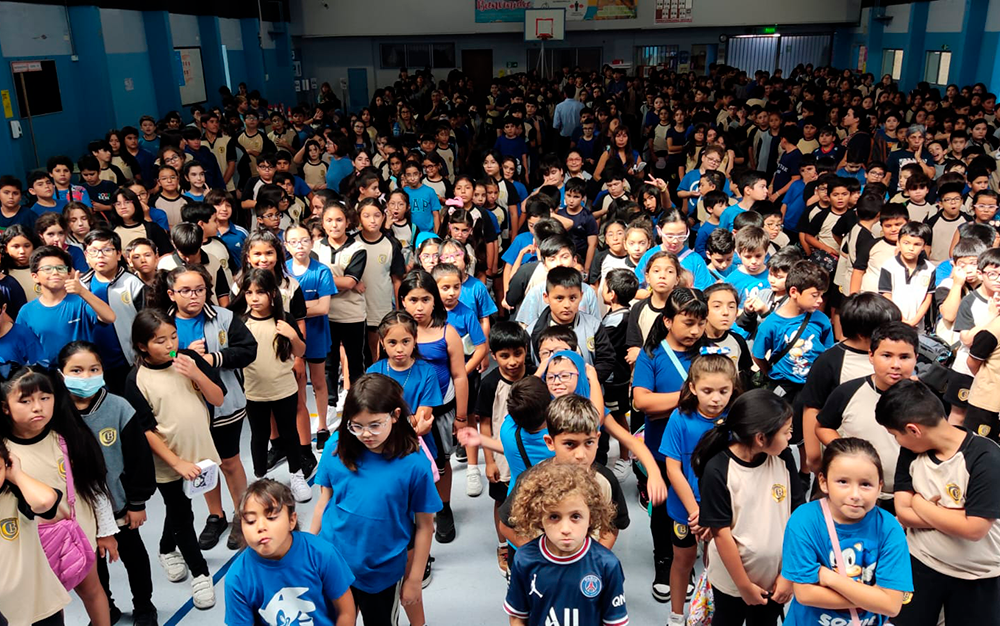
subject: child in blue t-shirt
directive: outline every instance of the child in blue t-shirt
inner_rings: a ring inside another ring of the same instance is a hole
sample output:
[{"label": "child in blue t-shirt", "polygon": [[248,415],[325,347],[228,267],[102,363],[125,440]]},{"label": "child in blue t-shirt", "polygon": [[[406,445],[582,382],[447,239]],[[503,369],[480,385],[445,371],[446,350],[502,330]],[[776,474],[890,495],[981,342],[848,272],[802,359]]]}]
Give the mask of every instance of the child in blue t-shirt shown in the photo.
[{"label": "child in blue t-shirt", "polygon": [[31,258],[31,275],[41,292],[38,298],[22,307],[16,321],[26,326],[38,339],[42,347],[41,364],[55,363],[60,349],[71,341],[80,340],[94,341],[98,324],[113,324],[116,318],[115,313],[105,301],[81,284],[79,270],[72,270],[72,260],[68,252],[54,246],[42,246],[33,252]]},{"label": "child in blue t-shirt", "polygon": [[406,191],[410,201],[410,218],[417,232],[437,232],[440,226],[440,200],[434,190],[422,182],[420,167],[416,162],[408,162],[404,167],[403,177],[406,184]]},{"label": "child in blue t-shirt", "polygon": [[536,376],[527,376],[511,385],[507,403],[508,414],[500,427],[499,440],[501,447],[493,446],[494,451],[503,453],[509,465],[511,477],[508,488],[508,494],[515,484],[518,476],[528,468],[555,454],[546,446],[544,438],[548,433],[545,420],[546,410],[552,398],[544,382]]},{"label": "child in blue t-shirt", "polygon": [[[910,556],[904,531],[892,514],[877,506],[883,480],[881,464],[876,449],[864,439],[842,438],[833,441],[826,449],[818,478],[820,488],[826,497],[799,507],[792,515],[785,530],[782,559],[782,576],[794,584],[794,596],[783,623],[789,626],[824,624],[851,624],[855,610],[860,624],[884,624],[899,612],[906,595],[913,591]],[[831,515],[838,546],[832,546],[826,515]],[[824,608],[831,605],[857,607],[853,610]],[[936,623],[937,613],[927,616],[927,623]]]},{"label": "child in blue t-shirt", "polygon": [[523,136],[518,135],[518,127],[521,123],[511,115],[504,119],[503,126],[503,134],[497,138],[494,148],[498,150],[502,156],[507,157],[508,156],[517,159],[520,170],[523,173],[528,171],[527,153],[527,144]]},{"label": "child in blue t-shirt", "polygon": [[226,605],[225,624],[251,626],[262,621],[267,624],[292,623],[308,623],[342,626],[355,623],[356,617],[355,602],[350,588],[355,578],[336,546],[316,536],[296,530],[298,520],[293,495],[287,486],[271,479],[260,479],[249,486],[239,505],[239,518],[249,549],[239,555],[227,574],[225,583]]},{"label": "child in blue t-shirt", "polygon": [[[756,314],[768,310],[771,300],[766,260],[769,237],[762,228],[755,226],[746,226],[738,231],[735,236],[735,248],[741,263],[726,276],[726,281],[735,287],[739,295],[738,309],[741,314],[746,309]],[[733,331],[745,338],[748,336],[743,329],[738,326]]]},{"label": "child in blue t-shirt", "polygon": [[803,386],[811,368],[817,357],[834,343],[831,321],[820,309],[829,280],[827,271],[806,259],[795,263],[786,277],[785,286],[788,296],[784,303],[761,322],[752,349],[752,355],[761,372],[768,376],[776,393],[790,403],[794,404],[794,399]]},{"label": "child in blue t-shirt", "polygon": [[733,361],[727,354],[707,353],[692,360],[687,381],[681,392],[678,406],[667,421],[659,452],[664,455],[669,488],[666,506],[669,517],[674,556],[670,573],[671,603],[670,624],[683,620],[686,591],[697,556],[697,542],[710,539],[709,531],[700,524],[699,513],[700,495],[697,478],[691,464],[691,457],[703,436],[718,423],[722,423],[726,413],[737,395],[738,375]]},{"label": "child in blue t-shirt", "polygon": [[[391,624],[397,596],[405,606],[420,603],[422,593],[422,582],[434,532],[434,514],[443,507],[434,484],[431,462],[421,449],[417,435],[404,413],[407,409],[402,387],[391,378],[377,374],[365,374],[352,383],[337,434],[337,443],[325,447],[316,479],[321,491],[309,531],[338,547],[355,578],[351,588],[355,603],[366,624]],[[414,547],[407,575],[407,548],[412,539]]]}]

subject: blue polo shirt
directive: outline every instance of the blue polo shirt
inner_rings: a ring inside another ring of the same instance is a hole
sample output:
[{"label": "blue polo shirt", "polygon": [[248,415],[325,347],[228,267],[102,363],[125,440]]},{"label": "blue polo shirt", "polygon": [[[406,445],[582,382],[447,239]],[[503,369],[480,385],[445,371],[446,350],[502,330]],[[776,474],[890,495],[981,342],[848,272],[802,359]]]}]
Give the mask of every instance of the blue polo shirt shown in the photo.
[{"label": "blue polo shirt", "polygon": [[524,429],[520,429],[521,442],[527,455],[527,460],[522,456],[517,440],[517,433],[518,427],[511,416],[507,415],[501,425],[499,437],[504,449],[504,454],[509,466],[511,476],[508,488],[508,495],[513,488],[519,475],[525,471],[529,466],[533,466],[546,459],[554,457],[554,453],[545,445],[544,437],[548,432],[544,426],[538,433],[531,433]]},{"label": "blue polo shirt", "polygon": [[61,302],[52,307],[44,306],[39,298],[23,306],[18,313],[17,322],[29,328],[38,339],[42,348],[41,365],[55,365],[59,351],[67,344],[77,340],[96,341],[96,330],[101,323],[92,308],[77,294],[66,294]]},{"label": "blue polo shirt", "polygon": [[[675,409],[667,421],[659,452],[667,458],[681,462],[681,470],[693,493],[696,501],[700,502],[700,493],[697,476],[692,468],[691,461],[692,453],[703,436],[724,418],[709,419],[698,412],[688,413]],[[668,490],[668,496],[666,504],[668,514],[671,519],[683,524],[688,520],[689,514],[678,496],[675,488],[671,485]]]},{"label": "blue polo shirt", "polygon": [[[294,276],[299,283],[305,302],[318,300],[325,296],[331,296],[337,293],[337,289],[335,285],[331,271],[327,266],[315,259],[310,258],[310,263],[304,274],[295,276],[293,272],[294,261],[290,259],[286,262],[287,274]],[[306,359],[325,358],[332,344],[330,328],[327,315],[316,315],[305,318],[306,338]]]}]

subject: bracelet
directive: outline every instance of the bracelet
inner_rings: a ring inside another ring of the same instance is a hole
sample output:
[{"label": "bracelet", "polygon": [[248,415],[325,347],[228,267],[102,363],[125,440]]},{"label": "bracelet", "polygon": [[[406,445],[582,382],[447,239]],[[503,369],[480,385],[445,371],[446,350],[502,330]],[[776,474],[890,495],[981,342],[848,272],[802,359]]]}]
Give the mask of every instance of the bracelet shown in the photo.
[{"label": "bracelet", "polygon": [[460,417],[462,418],[456,417],[454,421],[461,423],[465,423],[468,421],[467,417]]}]

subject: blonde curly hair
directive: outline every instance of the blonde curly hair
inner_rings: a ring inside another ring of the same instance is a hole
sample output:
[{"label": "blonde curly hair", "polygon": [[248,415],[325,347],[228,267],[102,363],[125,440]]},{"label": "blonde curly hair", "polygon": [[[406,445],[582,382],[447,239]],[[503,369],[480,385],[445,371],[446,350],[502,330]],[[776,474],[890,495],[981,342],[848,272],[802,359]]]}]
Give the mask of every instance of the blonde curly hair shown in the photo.
[{"label": "blonde curly hair", "polygon": [[595,530],[602,533],[613,530],[612,521],[616,513],[615,504],[605,499],[597,483],[597,477],[591,468],[573,464],[558,464],[550,460],[536,466],[524,474],[518,484],[516,497],[511,512],[510,521],[519,536],[534,538],[544,533],[542,521],[546,514],[572,495],[580,495],[588,507],[590,515],[588,533],[593,534]]}]

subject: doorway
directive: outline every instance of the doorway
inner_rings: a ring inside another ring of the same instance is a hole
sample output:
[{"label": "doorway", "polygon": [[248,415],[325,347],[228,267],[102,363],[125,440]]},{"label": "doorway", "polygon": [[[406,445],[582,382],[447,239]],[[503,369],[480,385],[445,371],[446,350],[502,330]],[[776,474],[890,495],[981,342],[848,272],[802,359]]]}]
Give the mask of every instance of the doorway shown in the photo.
[{"label": "doorway", "polygon": [[348,68],[348,94],[349,100],[348,107],[351,112],[360,112],[361,109],[369,105],[368,72],[367,68]]},{"label": "doorway", "polygon": [[461,67],[464,74],[473,80],[474,94],[478,100],[484,100],[490,93],[490,83],[494,74],[493,65],[493,49],[474,49],[472,50],[462,50],[461,61]]}]

